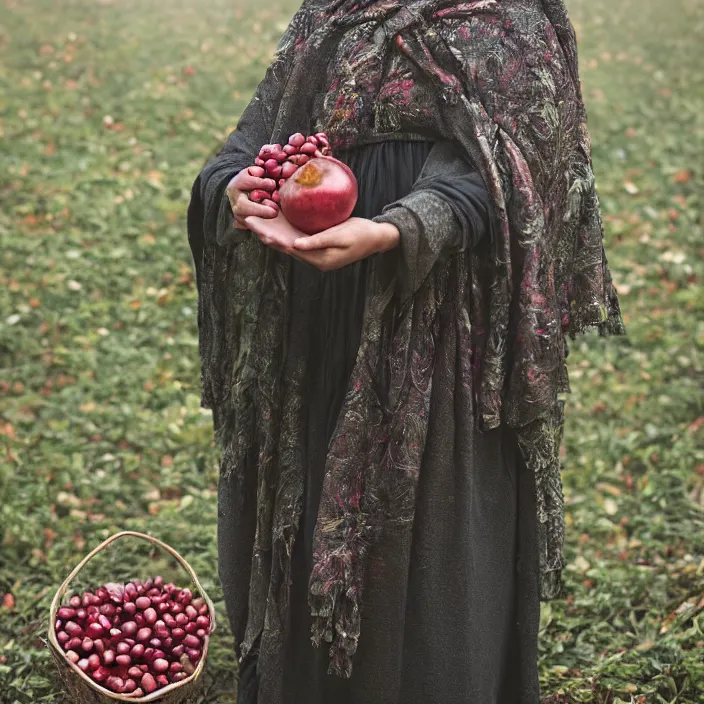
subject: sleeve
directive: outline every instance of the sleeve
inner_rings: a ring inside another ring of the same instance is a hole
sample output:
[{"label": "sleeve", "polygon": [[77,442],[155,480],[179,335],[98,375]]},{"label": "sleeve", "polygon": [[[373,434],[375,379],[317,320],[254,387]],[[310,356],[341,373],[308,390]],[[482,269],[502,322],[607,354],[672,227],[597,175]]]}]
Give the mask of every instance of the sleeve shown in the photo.
[{"label": "sleeve", "polygon": [[194,261],[197,283],[202,279],[204,249],[209,241],[214,246],[228,247],[243,241],[248,236],[247,231],[236,229],[226,189],[230,181],[239,171],[252,165],[262,145],[270,141],[273,122],[283,92],[285,67],[280,59],[271,65],[257,89],[253,98],[243,113],[236,128],[230,135],[222,150],[206,164],[193,185],[188,211],[188,237]]},{"label": "sleeve", "polygon": [[434,145],[410,194],[386,206],[380,215],[373,219],[378,222],[389,222],[397,227],[401,236],[399,251],[399,285],[402,298],[412,295],[422,284],[434,266],[455,254],[475,246],[490,231],[489,196],[480,173],[461,154],[452,141],[440,141]]},{"label": "sleeve", "polygon": [[247,233],[234,227],[234,218],[226,191],[227,186],[232,178],[242,169],[252,164],[255,157],[249,157],[246,141],[246,131],[238,127],[228,140],[228,146],[234,150],[226,155],[221,154],[213,160],[209,162],[193,184],[187,215],[188,238],[193,258],[197,285],[200,292],[203,273],[205,244],[207,239],[218,247],[232,246],[244,240]]},{"label": "sleeve", "polygon": [[231,179],[242,169],[252,164],[262,145],[271,140],[272,127],[281,99],[285,75],[285,63],[278,59],[269,69],[222,150],[207,163],[193,184],[187,215],[188,239],[193,259],[198,297],[197,318],[201,364],[201,406],[216,409],[224,384],[221,360],[229,355],[222,349],[228,345],[226,330],[231,317],[230,298],[222,291],[236,264],[235,247],[250,236],[248,231],[236,229],[226,190]]}]

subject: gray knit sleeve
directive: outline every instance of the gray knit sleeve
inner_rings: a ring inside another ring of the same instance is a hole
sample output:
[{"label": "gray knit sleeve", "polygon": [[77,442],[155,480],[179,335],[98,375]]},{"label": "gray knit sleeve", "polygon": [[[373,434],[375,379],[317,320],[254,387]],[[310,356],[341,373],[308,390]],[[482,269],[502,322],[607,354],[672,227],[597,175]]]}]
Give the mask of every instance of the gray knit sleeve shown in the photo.
[{"label": "gray knit sleeve", "polygon": [[386,206],[380,215],[373,219],[377,222],[388,222],[395,225],[400,233],[398,289],[402,299],[412,295],[421,285],[436,264],[477,243],[488,228],[488,195],[480,175],[461,155],[452,142],[442,140],[434,145],[410,194]]}]

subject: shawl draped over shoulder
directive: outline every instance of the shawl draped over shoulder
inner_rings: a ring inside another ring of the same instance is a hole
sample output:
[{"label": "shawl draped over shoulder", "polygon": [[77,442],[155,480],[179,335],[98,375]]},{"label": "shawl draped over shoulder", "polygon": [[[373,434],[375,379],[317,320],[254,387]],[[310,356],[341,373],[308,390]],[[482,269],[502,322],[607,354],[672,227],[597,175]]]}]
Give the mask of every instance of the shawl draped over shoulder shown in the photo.
[{"label": "shawl draped over shoulder", "polygon": [[[282,632],[289,593],[291,553],[299,522],[306,470],[296,441],[301,433],[307,341],[289,334],[291,260],[235,227],[224,190],[233,175],[250,164],[263,143],[284,143],[292,133],[327,132],[334,150],[413,135],[453,141],[482,176],[492,203],[492,237],[484,246],[447,248],[437,239],[402,244],[416,258],[413,277],[405,276],[396,253],[379,254],[370,262],[360,348],[329,450],[315,537],[315,563],[309,586],[314,642],[330,644],[331,672],[349,677],[360,634],[360,612],[368,548],[389,524],[411,531],[426,436],[437,339],[443,325],[457,325],[463,353],[460,393],[472,393],[478,429],[492,429],[503,423],[515,428],[526,464],[535,476],[539,524],[541,596],[548,600],[559,592],[564,526],[559,450],[563,425],[562,393],[569,391],[565,339],[593,326],[603,334],[623,333],[619,305],[607,266],[587,127],[578,74],[575,36],[562,0],[305,1],[280,42],[277,54],[229,141],[197,178],[189,211],[189,234],[197,275],[203,406],[213,409],[216,435],[222,447],[222,474],[257,472],[257,520],[252,553],[247,634],[240,646],[243,656],[261,634]],[[442,313],[451,300],[452,320]],[[393,210],[376,219],[393,219]]]}]

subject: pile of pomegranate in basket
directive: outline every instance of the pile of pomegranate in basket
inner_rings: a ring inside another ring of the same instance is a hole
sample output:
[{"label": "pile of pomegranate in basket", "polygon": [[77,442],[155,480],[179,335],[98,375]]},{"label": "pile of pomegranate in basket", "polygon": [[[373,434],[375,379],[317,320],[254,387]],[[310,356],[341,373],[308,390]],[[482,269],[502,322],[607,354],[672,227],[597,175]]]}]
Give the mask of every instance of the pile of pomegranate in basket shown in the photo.
[{"label": "pile of pomegranate in basket", "polygon": [[95,682],[115,693],[137,697],[144,696],[168,685],[185,679],[193,673],[202,656],[204,641],[209,635],[211,624],[208,605],[203,598],[194,598],[190,589],[178,587],[158,576],[142,582],[136,580],[126,584],[108,583],[92,592],[73,596],[57,612],[55,627],[56,637],[67,658]]}]

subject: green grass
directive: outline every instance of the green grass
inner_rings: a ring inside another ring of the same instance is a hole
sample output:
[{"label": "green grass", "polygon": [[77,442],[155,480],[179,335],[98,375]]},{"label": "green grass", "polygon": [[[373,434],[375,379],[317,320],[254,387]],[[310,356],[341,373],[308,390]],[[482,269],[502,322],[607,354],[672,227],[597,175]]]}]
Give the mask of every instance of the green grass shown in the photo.
[{"label": "green grass", "polygon": [[[200,410],[194,286],[184,220],[190,185],[205,159],[237,122],[296,3],[217,0],[4,0],[0,5],[0,225],[2,274],[0,290],[0,593],[15,597],[0,609],[0,702],[62,702],[42,640],[52,594],[81,556],[111,533],[127,528],[146,531],[175,546],[193,565],[218,605],[220,623],[208,672],[206,702],[233,702],[234,664],[216,573],[215,540],[217,462],[209,415]],[[541,650],[542,690],[556,702],[704,702],[704,464],[702,240],[704,124],[704,4],[698,0],[572,0],[570,5],[581,41],[581,63],[610,256],[628,326],[629,338],[605,341],[589,335],[573,344],[565,472],[568,530],[566,596],[544,610]]]}]

